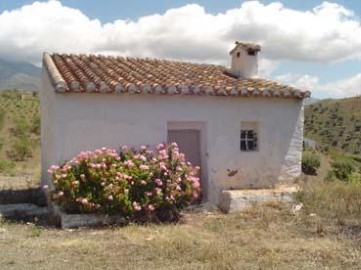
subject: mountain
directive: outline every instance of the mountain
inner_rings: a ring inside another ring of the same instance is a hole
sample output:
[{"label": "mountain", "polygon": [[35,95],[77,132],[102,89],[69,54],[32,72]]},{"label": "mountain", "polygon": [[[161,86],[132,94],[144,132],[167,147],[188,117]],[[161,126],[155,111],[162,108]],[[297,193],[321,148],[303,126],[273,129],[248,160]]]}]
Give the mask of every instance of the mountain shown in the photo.
[{"label": "mountain", "polygon": [[31,64],[23,62],[10,62],[0,59],[0,90],[13,89],[29,90],[33,91],[37,91],[39,87],[41,69]]},{"label": "mountain", "polygon": [[341,99],[323,100],[305,107],[305,136],[314,140],[323,148],[333,148],[345,151],[354,154],[361,154],[361,96],[356,97]]},{"label": "mountain", "polygon": [[316,98],[311,97],[309,98],[304,99],[304,104],[305,106],[313,104],[318,102],[322,99],[318,99]]}]

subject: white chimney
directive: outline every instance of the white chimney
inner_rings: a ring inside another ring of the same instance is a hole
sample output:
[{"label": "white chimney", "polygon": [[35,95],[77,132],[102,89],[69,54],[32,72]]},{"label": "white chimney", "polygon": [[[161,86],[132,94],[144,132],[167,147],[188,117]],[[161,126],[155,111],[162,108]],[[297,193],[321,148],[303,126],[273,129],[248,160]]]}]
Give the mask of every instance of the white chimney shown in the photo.
[{"label": "white chimney", "polygon": [[258,53],[261,49],[260,45],[252,43],[242,42],[236,41],[235,43],[236,45],[234,49],[230,51],[231,59],[231,67],[229,73],[233,76],[237,78],[250,78],[258,75]]}]

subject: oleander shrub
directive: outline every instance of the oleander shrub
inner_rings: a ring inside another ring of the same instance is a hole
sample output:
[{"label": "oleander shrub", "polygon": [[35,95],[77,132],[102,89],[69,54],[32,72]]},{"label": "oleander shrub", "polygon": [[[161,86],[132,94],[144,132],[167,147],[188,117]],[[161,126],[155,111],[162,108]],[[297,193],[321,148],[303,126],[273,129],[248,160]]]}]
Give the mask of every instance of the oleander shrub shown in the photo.
[{"label": "oleander shrub", "polygon": [[[53,201],[68,213],[91,213],[120,214],[128,218],[152,216],[157,216],[159,220],[172,219],[177,216],[179,209],[188,205],[196,200],[200,194],[200,182],[197,176],[199,167],[193,167],[185,158],[184,154],[180,153],[176,142],[169,145],[159,144],[154,151],[146,146],[142,146],[137,151],[124,145],[119,152],[113,149],[103,148],[92,151],[82,152],[76,157],[60,166],[53,166],[48,170],[52,175],[53,188],[50,193]],[[166,218],[164,214],[170,210],[171,214]]]},{"label": "oleander shrub", "polygon": [[317,170],[320,166],[321,162],[320,160],[320,156],[315,152],[313,151],[307,150],[303,152],[302,159],[302,171],[306,174],[311,175],[315,175],[317,174]]}]

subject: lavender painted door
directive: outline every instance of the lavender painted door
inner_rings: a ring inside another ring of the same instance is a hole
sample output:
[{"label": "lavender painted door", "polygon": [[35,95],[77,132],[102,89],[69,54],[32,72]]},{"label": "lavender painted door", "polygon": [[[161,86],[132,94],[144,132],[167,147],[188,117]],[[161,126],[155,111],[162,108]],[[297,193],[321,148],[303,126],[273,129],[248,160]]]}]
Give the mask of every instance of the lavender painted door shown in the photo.
[{"label": "lavender painted door", "polygon": [[176,142],[180,148],[180,152],[184,153],[187,161],[191,162],[195,166],[201,166],[200,135],[200,130],[192,129],[177,129],[173,130],[168,130],[168,142]]}]

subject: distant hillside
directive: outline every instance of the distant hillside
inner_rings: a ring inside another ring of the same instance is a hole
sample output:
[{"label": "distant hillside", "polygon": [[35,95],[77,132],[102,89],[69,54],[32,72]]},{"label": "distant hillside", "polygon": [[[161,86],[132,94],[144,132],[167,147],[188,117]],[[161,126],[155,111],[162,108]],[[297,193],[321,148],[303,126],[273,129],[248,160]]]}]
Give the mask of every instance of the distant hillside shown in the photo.
[{"label": "distant hillside", "polygon": [[39,168],[40,158],[40,126],[39,103],[39,99],[36,92],[15,91],[0,91],[0,174],[11,169],[16,165],[21,170],[25,166],[35,169]]},{"label": "distant hillside", "polygon": [[0,90],[13,89],[29,90],[33,91],[37,91],[39,87],[41,69],[31,64],[27,63],[18,63],[10,62],[0,59]]},{"label": "distant hillside", "polygon": [[324,147],[330,147],[342,150],[350,153],[357,154],[361,154],[361,97],[350,98],[335,100],[323,100],[305,107],[305,136],[315,140]]},{"label": "distant hillside", "polygon": [[320,101],[320,99],[315,98],[312,97],[304,99],[304,104],[305,106],[313,104]]}]

